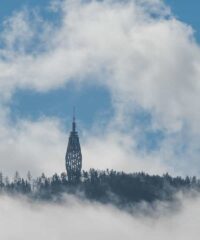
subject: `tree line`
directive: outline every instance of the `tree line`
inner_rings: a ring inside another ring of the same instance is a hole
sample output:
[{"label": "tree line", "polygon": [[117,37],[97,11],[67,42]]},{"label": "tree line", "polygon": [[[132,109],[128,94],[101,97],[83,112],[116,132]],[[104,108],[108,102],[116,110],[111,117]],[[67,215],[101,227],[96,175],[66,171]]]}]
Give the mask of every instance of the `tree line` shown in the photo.
[{"label": "tree line", "polygon": [[32,199],[36,199],[48,201],[61,201],[65,193],[71,194],[83,198],[104,203],[113,203],[117,205],[132,204],[142,201],[145,201],[151,203],[157,200],[172,200],[177,192],[182,191],[193,190],[200,191],[200,180],[195,177],[173,177],[168,174],[164,174],[163,176],[155,175],[150,175],[142,172],[129,174],[112,170],[101,171],[99,170],[91,169],[88,171],[82,171],[81,176],[79,181],[73,182],[68,181],[66,173],[62,173],[59,175],[55,173],[52,177],[46,177],[43,172],[40,177],[34,178],[32,177],[29,171],[26,178],[21,177],[17,171],[13,178],[4,177],[2,173],[0,173],[0,190],[1,194],[7,194],[14,195],[19,194],[24,195]]}]

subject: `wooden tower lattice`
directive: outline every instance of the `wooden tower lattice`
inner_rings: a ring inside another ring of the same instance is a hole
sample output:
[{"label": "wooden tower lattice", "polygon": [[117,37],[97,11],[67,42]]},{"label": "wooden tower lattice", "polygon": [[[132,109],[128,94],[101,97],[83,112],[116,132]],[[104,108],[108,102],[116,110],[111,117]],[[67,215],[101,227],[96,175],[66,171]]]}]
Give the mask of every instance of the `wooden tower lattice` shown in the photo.
[{"label": "wooden tower lattice", "polygon": [[66,167],[68,178],[68,179],[70,182],[74,182],[79,181],[81,175],[82,163],[82,155],[81,150],[78,133],[76,130],[76,124],[75,117],[75,113],[74,113],[72,125],[72,130],[69,137],[68,145],[65,159],[66,163]]}]

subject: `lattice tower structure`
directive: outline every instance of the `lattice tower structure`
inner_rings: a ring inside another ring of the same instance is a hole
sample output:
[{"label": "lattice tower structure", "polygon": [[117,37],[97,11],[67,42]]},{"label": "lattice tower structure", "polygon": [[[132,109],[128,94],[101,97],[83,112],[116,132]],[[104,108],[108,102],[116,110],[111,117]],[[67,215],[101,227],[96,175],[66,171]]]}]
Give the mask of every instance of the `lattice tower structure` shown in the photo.
[{"label": "lattice tower structure", "polygon": [[82,165],[82,157],[81,148],[79,140],[78,132],[76,130],[76,126],[75,115],[73,118],[72,126],[72,130],[70,133],[67,149],[66,156],[65,155],[66,168],[69,182],[75,182],[80,180]]}]

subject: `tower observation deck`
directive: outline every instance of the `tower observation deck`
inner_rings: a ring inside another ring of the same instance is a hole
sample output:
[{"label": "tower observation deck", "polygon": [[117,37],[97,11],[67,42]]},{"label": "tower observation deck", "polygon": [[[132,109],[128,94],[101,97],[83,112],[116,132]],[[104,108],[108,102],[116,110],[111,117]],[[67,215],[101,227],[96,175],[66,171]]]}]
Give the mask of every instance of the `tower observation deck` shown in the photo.
[{"label": "tower observation deck", "polygon": [[80,144],[79,140],[78,133],[76,130],[76,126],[75,113],[73,116],[72,129],[72,130],[70,133],[65,160],[68,179],[71,182],[75,182],[79,180],[81,175],[82,163],[82,157]]}]

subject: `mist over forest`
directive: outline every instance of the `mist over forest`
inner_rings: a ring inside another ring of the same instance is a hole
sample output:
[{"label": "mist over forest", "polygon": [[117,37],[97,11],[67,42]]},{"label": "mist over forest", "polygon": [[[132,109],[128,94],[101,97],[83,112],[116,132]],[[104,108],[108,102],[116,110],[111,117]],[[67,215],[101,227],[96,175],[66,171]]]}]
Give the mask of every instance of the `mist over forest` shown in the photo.
[{"label": "mist over forest", "polygon": [[127,209],[127,206],[133,206],[141,202],[145,202],[152,205],[157,201],[161,201],[172,202],[176,200],[176,196],[181,193],[184,194],[188,192],[200,192],[200,180],[195,177],[172,177],[168,174],[164,174],[163,176],[155,175],[150,175],[142,172],[129,174],[112,170],[101,171],[99,170],[91,169],[88,171],[82,171],[80,177],[75,181],[69,181],[66,173],[55,174],[51,177],[46,177],[43,172],[40,177],[36,178],[32,177],[29,171],[26,178],[20,177],[20,173],[16,172],[13,178],[4,177],[2,173],[0,173],[0,191],[1,195],[6,194],[12,197],[19,196],[24,196],[32,200],[37,200],[49,202],[60,202],[64,199],[66,194],[85,200],[105,204],[109,204],[123,209]]},{"label": "mist over forest", "polygon": [[14,178],[10,179],[0,174],[0,185],[1,189],[0,200],[0,219],[1,225],[0,238],[8,240],[12,239],[23,240],[28,239],[32,240],[39,239],[46,239],[50,240],[61,239],[95,239],[112,239],[119,240],[122,238],[129,240],[136,238],[139,240],[143,240],[147,237],[151,240],[166,240],[170,238],[178,240],[198,239],[199,231],[196,225],[200,219],[200,211],[199,207],[200,201],[200,181],[194,177],[190,178],[172,177],[167,174],[160,176],[157,175],[153,176],[143,173],[138,173],[128,174],[112,170],[100,171],[92,169],[89,172],[83,171],[79,182],[73,183],[68,182],[65,172],[60,175],[55,174],[51,177],[47,177],[43,174],[34,180],[29,172],[26,178],[22,178],[17,171]]}]

